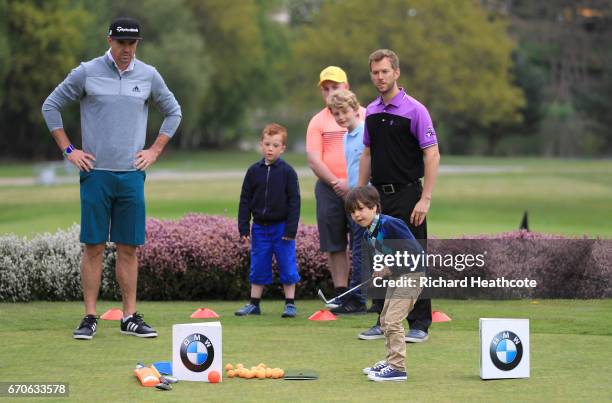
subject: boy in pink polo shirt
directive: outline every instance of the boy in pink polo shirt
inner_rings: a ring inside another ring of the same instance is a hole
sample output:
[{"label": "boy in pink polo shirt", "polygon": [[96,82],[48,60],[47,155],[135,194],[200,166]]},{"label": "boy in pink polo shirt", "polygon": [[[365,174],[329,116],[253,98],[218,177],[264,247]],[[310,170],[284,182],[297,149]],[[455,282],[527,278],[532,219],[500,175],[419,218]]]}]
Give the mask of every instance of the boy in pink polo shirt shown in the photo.
[{"label": "boy in pink polo shirt", "polygon": [[[343,293],[347,288],[350,269],[347,252],[349,225],[348,217],[344,209],[343,199],[349,191],[343,143],[347,130],[337,124],[329,109],[325,107],[311,119],[307,129],[306,144],[309,165],[318,179],[315,188],[315,194],[317,206],[317,222],[320,238],[320,251],[328,253],[329,267],[335,290],[335,296]],[[345,72],[340,68],[333,65],[321,70],[319,84],[322,98],[325,103],[330,94],[337,90],[349,88],[348,80]],[[365,110],[361,109],[361,121],[365,115]]]}]

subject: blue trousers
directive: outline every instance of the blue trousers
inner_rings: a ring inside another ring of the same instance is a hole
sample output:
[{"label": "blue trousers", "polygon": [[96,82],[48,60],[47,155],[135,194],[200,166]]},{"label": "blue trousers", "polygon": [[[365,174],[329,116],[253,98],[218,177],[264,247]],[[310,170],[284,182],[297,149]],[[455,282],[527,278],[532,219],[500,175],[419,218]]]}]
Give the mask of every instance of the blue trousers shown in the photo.
[{"label": "blue trousers", "polygon": [[272,255],[276,258],[280,273],[280,280],[283,285],[291,285],[297,283],[300,279],[297,269],[295,246],[295,240],[282,240],[285,229],[285,222],[275,224],[263,225],[253,223],[251,231],[251,257],[250,280],[251,284],[264,285],[272,284]]}]

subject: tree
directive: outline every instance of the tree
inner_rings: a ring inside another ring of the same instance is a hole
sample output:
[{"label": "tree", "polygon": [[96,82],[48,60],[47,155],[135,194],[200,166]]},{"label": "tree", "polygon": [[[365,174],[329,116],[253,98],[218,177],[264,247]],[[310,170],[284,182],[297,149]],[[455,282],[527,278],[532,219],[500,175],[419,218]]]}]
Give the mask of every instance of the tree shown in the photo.
[{"label": "tree", "polygon": [[314,16],[319,12],[324,0],[287,0],[286,3],[288,12],[290,16],[290,22],[293,27],[305,24],[311,24]]},{"label": "tree", "polygon": [[[5,82],[5,78],[8,71],[9,65],[8,61],[10,52],[9,51],[9,46],[7,34],[8,34],[8,12],[7,14],[8,6],[6,0],[0,0],[0,82],[3,83]],[[0,105],[2,105],[3,99],[4,91],[0,91]]]},{"label": "tree", "polygon": [[511,54],[515,44],[508,38],[505,21],[498,18],[493,19],[477,2],[466,0],[449,1],[439,0],[426,1],[390,0],[381,3],[364,0],[354,0],[349,2],[328,2],[323,4],[320,13],[314,16],[312,25],[304,25],[293,48],[293,60],[290,84],[294,89],[296,97],[295,102],[305,108],[319,108],[321,103],[315,88],[317,75],[322,68],[328,65],[339,65],[348,72],[351,86],[365,105],[377,95],[369,80],[368,55],[377,48],[391,48],[399,55],[402,76],[399,81],[408,91],[427,106],[436,122],[459,133],[472,132],[484,133],[496,142],[501,128],[521,120],[520,108],[525,104],[524,94],[513,84]]},{"label": "tree", "polygon": [[575,89],[577,109],[587,118],[586,128],[594,135],[591,139],[592,144],[590,145],[594,154],[601,155],[608,155],[612,154],[612,64],[612,53],[608,53],[606,67],[600,80],[595,84],[585,86]]},{"label": "tree", "polygon": [[[270,91],[270,87],[280,89],[276,66],[282,59],[282,52],[273,55],[266,50],[266,45],[272,44],[271,40],[283,38],[266,36],[264,26],[271,23],[266,14],[268,10],[261,1],[251,0],[236,1],[212,0],[203,1],[195,0],[186,0],[197,22],[199,32],[204,38],[207,44],[211,62],[211,83],[206,93],[204,105],[199,115],[202,137],[198,144],[217,146],[236,140],[241,137],[245,116],[254,110],[264,108],[280,99],[281,92]],[[282,42],[273,45],[282,48]]]},{"label": "tree", "polygon": [[543,77],[542,93],[543,113],[538,126],[544,152],[550,155],[571,156],[603,153],[609,145],[609,127],[605,120],[607,115],[606,104],[611,105],[607,80],[610,73],[605,71],[610,61],[607,51],[612,44],[612,0],[551,0],[543,2],[536,2],[525,0],[486,0],[489,6],[501,10],[510,17],[512,35],[518,38],[527,71],[538,71]]},{"label": "tree", "polygon": [[42,102],[51,91],[77,63],[76,55],[83,46],[80,35],[89,21],[89,16],[82,8],[72,6],[68,0],[58,0],[53,2],[29,0],[23,1],[9,0],[1,4],[6,12],[0,13],[6,20],[6,35],[4,45],[0,41],[0,52],[6,52],[8,42],[8,56],[0,58],[0,67],[3,89],[0,111],[0,148],[5,155],[30,157],[43,154],[53,142],[51,137],[43,125],[40,111]]}]

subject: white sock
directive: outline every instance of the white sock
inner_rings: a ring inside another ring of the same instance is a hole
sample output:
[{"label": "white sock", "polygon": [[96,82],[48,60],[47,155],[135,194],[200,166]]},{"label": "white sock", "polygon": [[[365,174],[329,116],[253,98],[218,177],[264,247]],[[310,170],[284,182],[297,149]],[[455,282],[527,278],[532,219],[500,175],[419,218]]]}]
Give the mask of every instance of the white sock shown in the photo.
[{"label": "white sock", "polygon": [[134,315],[130,315],[126,317],[124,317],[122,318],[122,322],[124,322],[124,323]]}]

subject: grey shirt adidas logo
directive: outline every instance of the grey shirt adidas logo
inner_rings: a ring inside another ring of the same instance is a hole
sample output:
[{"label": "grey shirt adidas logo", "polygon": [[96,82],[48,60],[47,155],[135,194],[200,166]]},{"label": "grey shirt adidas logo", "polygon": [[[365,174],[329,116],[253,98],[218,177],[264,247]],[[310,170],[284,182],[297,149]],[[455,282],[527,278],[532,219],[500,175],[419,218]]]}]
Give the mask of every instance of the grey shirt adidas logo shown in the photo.
[{"label": "grey shirt adidas logo", "polygon": [[133,70],[121,74],[107,56],[103,55],[90,61],[82,63],[70,73],[62,83],[58,85],[43,103],[42,112],[47,125],[50,131],[63,127],[61,111],[69,102],[80,101],[82,141],[84,151],[96,157],[94,169],[117,171],[133,171],[136,154],[144,148],[146,135],[149,101],[150,99],[165,116],[159,132],[172,137],[178,127],[182,116],[180,105],[155,68],[136,59]]}]

